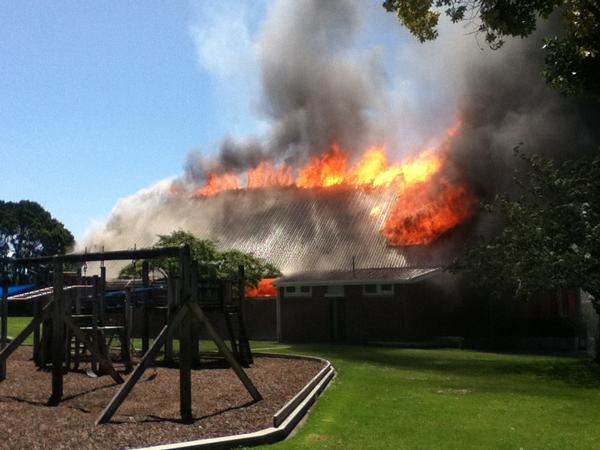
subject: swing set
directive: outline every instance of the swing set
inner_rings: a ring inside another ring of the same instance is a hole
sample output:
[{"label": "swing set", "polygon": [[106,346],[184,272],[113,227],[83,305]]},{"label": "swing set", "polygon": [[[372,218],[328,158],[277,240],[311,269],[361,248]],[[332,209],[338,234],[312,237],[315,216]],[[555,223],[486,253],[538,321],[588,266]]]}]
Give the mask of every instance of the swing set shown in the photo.
[{"label": "swing set", "polygon": [[[0,307],[0,382],[6,378],[6,360],[33,332],[34,336],[34,360],[40,367],[51,367],[52,392],[47,405],[57,406],[63,398],[63,379],[65,371],[78,367],[82,353],[89,352],[94,373],[106,373],[121,386],[96,420],[97,426],[110,420],[149,366],[154,363],[163,348],[165,360],[173,361],[173,338],[179,338],[178,368],[179,372],[180,414],[183,421],[192,421],[191,371],[194,362],[198,361],[199,325],[203,326],[208,335],[255,402],[263,398],[242,368],[252,363],[251,351],[244,328],[241,305],[244,293],[244,272],[241,266],[237,287],[238,295],[234,300],[231,280],[207,280],[200,277],[198,262],[192,259],[189,245],[178,247],[73,254],[57,256],[16,259],[11,263],[21,266],[50,264],[54,272],[52,289],[46,289],[34,300],[34,314],[32,320],[10,343],[6,342],[8,296],[5,288]],[[102,263],[100,277],[92,277],[92,286],[64,285],[64,265],[142,259],[142,286],[141,290],[126,288],[121,305],[122,323],[113,326],[107,322],[105,303],[111,296],[106,294],[106,272]],[[178,274],[168,276],[165,301],[157,301],[160,295],[153,296],[148,277],[148,259],[173,258],[178,262]],[[134,368],[131,357],[133,318],[136,305],[141,309],[142,358]],[[230,351],[204,311],[217,308],[223,313],[231,341]],[[129,376],[125,379],[115,370],[110,354],[110,342],[115,335],[121,343],[121,357]],[[149,310],[161,309],[166,313],[163,325],[151,343],[149,321]]]}]

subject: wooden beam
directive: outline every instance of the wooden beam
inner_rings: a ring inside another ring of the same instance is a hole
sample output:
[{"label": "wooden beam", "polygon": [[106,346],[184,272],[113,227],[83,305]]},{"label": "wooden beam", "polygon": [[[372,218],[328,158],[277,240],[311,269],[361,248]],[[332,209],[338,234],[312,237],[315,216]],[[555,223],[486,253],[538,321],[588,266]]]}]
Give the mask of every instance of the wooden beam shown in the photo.
[{"label": "wooden beam", "polygon": [[141,317],[142,333],[142,353],[146,353],[150,345],[149,306],[149,296],[147,290],[149,287],[149,264],[147,260],[142,261],[142,297]]},{"label": "wooden beam", "polygon": [[205,325],[207,332],[225,358],[231,366],[234,371],[249,393],[255,401],[259,401],[263,398],[252,382],[219,335],[215,330],[210,322],[204,313],[198,305],[193,303],[188,303],[187,306],[198,319],[202,323]]},{"label": "wooden beam", "polygon": [[[65,328],[64,353],[65,358],[64,363],[67,372],[70,368],[71,360],[70,341],[71,337],[69,331]],[[71,317],[72,307],[72,299],[73,289],[69,289],[64,291],[63,297],[65,317]]]},{"label": "wooden beam", "polygon": [[[176,293],[175,294],[176,285],[173,274],[169,273],[167,280],[167,306],[166,313],[165,322],[168,323],[170,319],[172,311],[174,310],[175,299]],[[169,337],[165,342],[164,357],[165,362],[171,362],[173,359],[173,338]]]},{"label": "wooden beam", "polygon": [[42,264],[51,263],[56,260],[65,263],[80,263],[94,261],[132,260],[139,259],[148,259],[168,257],[178,257],[180,252],[181,247],[164,247],[160,248],[133,250],[125,250],[101,252],[96,252],[62,255],[34,257],[17,259],[10,261],[15,265],[19,265]]},{"label": "wooden beam", "polygon": [[131,355],[133,354],[131,346],[131,340],[133,325],[133,312],[132,307],[131,288],[127,286],[126,290],[125,305],[124,303],[125,312],[124,316],[125,324],[125,333],[124,337],[125,341],[124,345],[126,346],[126,352],[123,356],[125,360],[126,367],[126,371],[129,372],[132,370],[132,364]]},{"label": "wooden beam", "polygon": [[97,360],[102,368],[106,370],[116,383],[123,383],[124,381],[122,377],[116,372],[109,359],[103,355],[95,345],[88,338],[81,330],[81,329],[74,324],[68,316],[64,318],[66,324],[78,340],[82,342],[87,349]]},{"label": "wooden beam", "polygon": [[191,315],[187,314],[183,320],[179,329],[179,382],[180,404],[180,414],[183,421],[190,421],[192,418],[191,380],[192,353],[191,323]]},{"label": "wooden beam", "polygon": [[[191,360],[193,365],[198,365],[200,362],[199,346],[200,342],[199,323],[194,315],[190,315]],[[190,300],[194,303],[198,303],[199,299],[199,294],[198,290],[199,284],[199,267],[197,261],[192,261],[191,265],[190,280]]]},{"label": "wooden beam", "polygon": [[[91,299],[92,301],[92,325],[91,323],[92,331],[92,338],[93,344],[95,348],[100,348],[99,335],[98,328],[99,320],[99,311],[100,281],[98,276],[94,275],[92,279],[93,287],[93,291]],[[91,363],[91,367],[93,372],[98,372],[98,361],[92,353]]]},{"label": "wooden beam", "polygon": [[[190,421],[192,418],[191,372],[192,358],[192,341],[191,326],[192,318],[191,314],[187,314],[182,321],[179,334],[180,348],[179,357],[180,414],[183,421]],[[191,301],[193,286],[193,279],[191,275],[192,270],[191,257],[189,247],[183,247],[180,256],[181,287],[182,291],[181,297],[184,305]]]},{"label": "wooden beam", "polygon": [[105,308],[105,303],[104,298],[106,291],[106,267],[102,264],[100,268],[99,293],[99,324],[103,326],[106,325]]},{"label": "wooden beam", "polygon": [[64,350],[64,320],[63,275],[63,263],[55,258],[53,266],[54,275],[53,286],[53,290],[54,304],[52,310],[52,394],[48,402],[49,405],[54,406],[58,404],[63,395],[63,374]]},{"label": "wooden beam", "polygon": [[[33,334],[33,359],[36,365],[39,365],[40,347],[40,325],[34,327]],[[41,313],[40,308],[41,303],[45,297],[32,299],[33,307],[33,318],[35,318]]]},{"label": "wooden beam", "polygon": [[96,425],[108,422],[121,405],[137,382],[141,377],[146,369],[154,360],[165,340],[172,335],[188,312],[188,309],[182,307],[173,317],[171,321],[161,331],[146,354],[108,404],[96,421]]}]

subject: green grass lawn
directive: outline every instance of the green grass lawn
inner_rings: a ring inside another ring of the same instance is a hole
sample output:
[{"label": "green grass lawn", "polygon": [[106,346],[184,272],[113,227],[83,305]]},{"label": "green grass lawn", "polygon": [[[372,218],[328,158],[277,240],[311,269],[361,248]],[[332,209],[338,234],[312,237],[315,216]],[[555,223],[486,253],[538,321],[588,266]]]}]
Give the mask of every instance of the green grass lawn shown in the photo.
[{"label": "green grass lawn", "polygon": [[340,449],[488,449],[587,449],[600,448],[600,367],[589,361],[571,358],[487,353],[463,350],[419,350],[325,345],[321,346],[293,346],[282,351],[323,356],[331,361],[338,371],[338,377],[318,402],[308,420],[294,437],[274,446],[283,449],[333,448]]},{"label": "green grass lawn", "polygon": [[[441,350],[421,350],[329,345],[283,345],[267,342],[252,342],[253,350],[321,356],[330,359],[339,375],[317,403],[306,422],[293,437],[270,448],[293,449],[333,448],[338,449],[588,449],[600,448],[600,367],[587,360],[562,357],[501,354],[449,349]],[[9,324],[12,335],[16,335],[18,328],[26,325],[26,319],[11,318]],[[215,347],[205,342],[203,349],[209,350]]]},{"label": "green grass lawn", "polygon": [[[8,336],[15,337],[29,324],[32,318],[30,317],[8,317]],[[26,344],[33,344],[33,337],[31,334],[25,341]]]}]

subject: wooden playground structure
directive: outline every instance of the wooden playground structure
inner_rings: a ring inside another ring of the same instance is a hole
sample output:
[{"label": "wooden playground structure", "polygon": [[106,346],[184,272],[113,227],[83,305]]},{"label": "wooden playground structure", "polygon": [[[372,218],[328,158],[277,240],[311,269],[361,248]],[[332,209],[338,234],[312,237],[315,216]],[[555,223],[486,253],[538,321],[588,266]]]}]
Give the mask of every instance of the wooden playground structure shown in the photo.
[{"label": "wooden playground structure", "polygon": [[[52,268],[53,285],[23,297],[33,302],[33,319],[11,342],[7,342],[8,288],[4,287],[0,307],[0,382],[6,378],[6,359],[33,333],[33,360],[38,367],[51,369],[52,392],[47,405],[58,405],[63,397],[63,378],[65,371],[78,369],[87,351],[91,365],[91,373],[106,373],[121,386],[96,420],[96,424],[106,423],[110,420],[149,366],[154,363],[162,349],[165,361],[177,364],[179,375],[179,399],[181,420],[188,421],[192,420],[192,400],[191,369],[199,360],[199,326],[203,326],[207,335],[215,344],[220,354],[231,367],[254,401],[262,400],[261,395],[242,367],[252,363],[252,355],[244,327],[241,305],[244,297],[245,278],[242,266],[237,280],[222,280],[201,278],[198,261],[192,260],[189,246],[74,254],[13,260],[12,264],[23,266],[46,265]],[[116,292],[106,292],[106,274],[103,261],[142,260],[141,287],[129,287]],[[84,264],[88,262],[102,262],[100,276],[92,276],[90,284],[64,284],[65,265]],[[150,285],[149,274],[149,259],[174,258],[179,269],[157,288]],[[231,351],[206,315],[208,310],[217,310],[223,314],[231,344]],[[135,318],[139,325],[143,356],[134,368],[132,357],[132,333]],[[114,337],[120,342],[120,359],[129,375],[125,380],[115,368],[110,349]],[[164,322],[157,335],[150,335],[149,316],[152,310],[163,312]],[[178,359],[173,344],[174,338],[179,340]]]}]

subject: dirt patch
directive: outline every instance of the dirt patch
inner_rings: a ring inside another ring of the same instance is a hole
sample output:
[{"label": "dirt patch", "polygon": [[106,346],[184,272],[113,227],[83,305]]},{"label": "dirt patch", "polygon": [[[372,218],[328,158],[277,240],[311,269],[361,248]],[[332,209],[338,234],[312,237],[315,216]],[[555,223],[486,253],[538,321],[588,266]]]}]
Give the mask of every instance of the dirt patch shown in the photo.
[{"label": "dirt patch", "polygon": [[179,379],[177,369],[155,367],[148,369],[109,424],[97,426],[93,423],[119,387],[109,377],[91,378],[81,372],[66,374],[64,380],[64,399],[57,408],[45,405],[51,393],[51,374],[47,371],[37,370],[31,360],[31,349],[23,348],[16,351],[8,360],[8,377],[0,385],[0,447],[15,449],[115,449],[139,447],[251,432],[272,426],[272,416],[308,382],[324,365],[318,361],[264,357],[256,357],[253,366],[246,371],[264,398],[255,403],[230,368],[219,362],[204,362],[205,369],[192,371],[193,407],[194,419],[192,423],[182,423],[179,419]]}]

